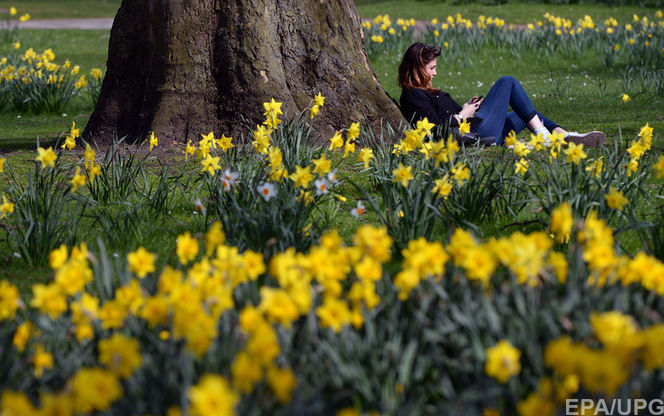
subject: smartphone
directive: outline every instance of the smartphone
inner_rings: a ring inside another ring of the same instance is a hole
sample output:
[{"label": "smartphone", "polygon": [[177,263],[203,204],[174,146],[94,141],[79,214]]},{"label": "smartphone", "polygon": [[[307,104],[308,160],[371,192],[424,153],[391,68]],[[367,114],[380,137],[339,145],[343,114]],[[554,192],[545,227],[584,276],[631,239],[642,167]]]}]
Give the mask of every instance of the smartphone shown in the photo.
[{"label": "smartphone", "polygon": [[479,101],[484,97],[480,95],[481,96],[476,97],[478,98],[474,100],[473,103]]}]

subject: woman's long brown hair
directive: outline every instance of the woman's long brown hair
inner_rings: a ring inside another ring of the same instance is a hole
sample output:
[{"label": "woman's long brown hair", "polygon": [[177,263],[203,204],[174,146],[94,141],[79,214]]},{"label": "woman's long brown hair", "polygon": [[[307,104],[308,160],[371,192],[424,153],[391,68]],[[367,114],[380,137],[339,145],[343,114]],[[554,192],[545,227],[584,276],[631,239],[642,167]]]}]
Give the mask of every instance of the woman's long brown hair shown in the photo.
[{"label": "woman's long brown hair", "polygon": [[433,87],[431,83],[432,79],[427,74],[425,70],[426,65],[438,57],[441,52],[440,48],[436,46],[428,46],[421,42],[416,42],[407,49],[398,70],[398,83],[400,87],[405,89],[420,88],[438,94],[441,90]]}]

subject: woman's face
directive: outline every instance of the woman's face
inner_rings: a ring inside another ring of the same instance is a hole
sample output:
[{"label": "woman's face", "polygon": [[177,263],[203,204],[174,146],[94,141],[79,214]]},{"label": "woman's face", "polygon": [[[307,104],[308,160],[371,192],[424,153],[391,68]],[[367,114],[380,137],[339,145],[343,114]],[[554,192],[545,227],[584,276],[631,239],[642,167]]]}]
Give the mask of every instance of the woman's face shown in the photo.
[{"label": "woman's face", "polygon": [[437,60],[436,58],[425,65],[425,71],[431,80],[437,74],[436,70]]}]

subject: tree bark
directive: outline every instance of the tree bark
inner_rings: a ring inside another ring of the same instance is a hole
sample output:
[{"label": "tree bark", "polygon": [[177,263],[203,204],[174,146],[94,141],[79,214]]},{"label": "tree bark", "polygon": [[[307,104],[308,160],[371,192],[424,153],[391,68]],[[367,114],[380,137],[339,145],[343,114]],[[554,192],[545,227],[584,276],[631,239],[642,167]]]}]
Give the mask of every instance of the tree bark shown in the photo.
[{"label": "tree bark", "polygon": [[246,131],[243,117],[255,125],[264,121],[262,103],[273,98],[284,103],[282,108],[292,115],[308,108],[314,95],[321,91],[326,103],[314,121],[314,127],[324,137],[334,130],[348,127],[351,122],[367,120],[373,128],[387,121],[395,126],[403,119],[398,109],[379,84],[365,51],[360,18],[351,0],[123,0],[111,30],[107,70],[99,100],[84,132],[84,137],[100,143],[110,143],[115,135],[139,141],[152,132],[165,142],[197,140],[206,132],[238,136]]}]

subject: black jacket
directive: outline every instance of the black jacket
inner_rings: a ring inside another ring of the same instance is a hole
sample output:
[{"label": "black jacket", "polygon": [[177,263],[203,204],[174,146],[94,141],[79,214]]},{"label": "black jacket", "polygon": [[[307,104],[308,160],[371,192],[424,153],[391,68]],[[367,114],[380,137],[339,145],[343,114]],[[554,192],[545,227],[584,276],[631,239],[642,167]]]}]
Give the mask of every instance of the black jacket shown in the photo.
[{"label": "black jacket", "polygon": [[[436,129],[442,132],[442,129],[449,128],[457,128],[459,124],[453,116],[461,111],[462,106],[452,99],[448,93],[442,92],[437,95],[431,92],[418,88],[407,89],[403,88],[400,100],[400,105],[402,113],[407,120],[414,126],[417,121],[426,117],[429,122],[436,124]],[[471,117],[467,119],[473,131],[481,123],[482,119],[478,117]]]}]

